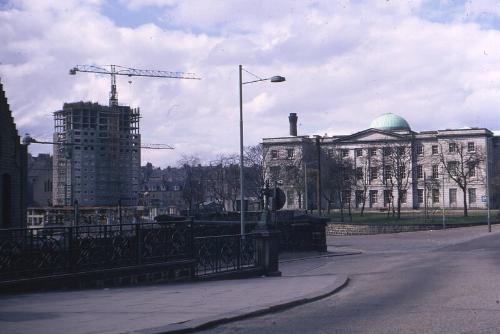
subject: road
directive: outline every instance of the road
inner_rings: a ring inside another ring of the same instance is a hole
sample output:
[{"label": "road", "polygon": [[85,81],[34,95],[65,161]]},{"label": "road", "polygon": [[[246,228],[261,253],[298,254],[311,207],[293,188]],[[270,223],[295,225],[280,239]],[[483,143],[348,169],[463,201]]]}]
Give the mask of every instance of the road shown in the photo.
[{"label": "road", "polygon": [[350,278],[350,284],[337,294],[319,301],[279,312],[228,324],[206,330],[200,333],[421,333],[500,333],[500,227],[495,226],[493,233],[488,234],[486,227],[465,228],[443,231],[419,232],[372,236],[342,237],[331,238],[328,243],[340,249],[355,249],[363,251],[360,255],[314,259],[308,260],[307,270],[301,265],[296,267],[305,275],[347,274]]}]

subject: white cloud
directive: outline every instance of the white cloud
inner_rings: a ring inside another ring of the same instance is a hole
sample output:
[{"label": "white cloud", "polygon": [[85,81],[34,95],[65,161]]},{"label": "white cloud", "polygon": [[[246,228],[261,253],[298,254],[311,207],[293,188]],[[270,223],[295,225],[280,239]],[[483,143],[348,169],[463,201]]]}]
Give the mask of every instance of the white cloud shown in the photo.
[{"label": "white cloud", "polygon": [[[118,64],[131,67],[195,72],[204,79],[200,81],[145,78],[118,78],[119,102],[141,107],[143,142],[171,144],[175,151],[145,151],[142,159],[159,165],[174,164],[182,154],[198,154],[207,160],[221,152],[238,152],[239,142],[238,64],[264,77],[279,74],[286,76],[287,81],[279,84],[259,83],[244,86],[245,144],[255,144],[263,137],[288,135],[288,112],[298,112],[300,134],[336,134],[363,130],[377,114],[394,112],[406,118],[415,130],[425,130],[467,125],[500,129],[500,122],[492,115],[500,100],[500,59],[499,32],[491,25],[481,26],[483,15],[498,16],[498,2],[483,2],[461,7],[445,2],[429,5],[428,1],[333,2],[277,1],[235,1],[163,0],[119,1],[132,12],[123,12],[123,18],[144,15],[152,5],[162,20],[134,26],[121,22],[103,9],[117,4],[106,1],[15,1],[0,9],[0,39],[6,43],[0,50],[0,74],[21,132],[43,135],[51,134],[53,126],[51,114],[66,102],[86,100],[108,103],[109,77],[80,73],[73,77],[67,71],[76,64]],[[471,14],[467,20],[458,19],[466,10]],[[446,8],[453,8],[453,18],[447,17]]]}]

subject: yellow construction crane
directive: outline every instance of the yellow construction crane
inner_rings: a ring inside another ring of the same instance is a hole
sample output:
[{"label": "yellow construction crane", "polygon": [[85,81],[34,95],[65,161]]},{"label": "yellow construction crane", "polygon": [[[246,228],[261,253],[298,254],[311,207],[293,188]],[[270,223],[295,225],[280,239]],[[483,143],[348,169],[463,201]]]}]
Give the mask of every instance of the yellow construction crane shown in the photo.
[{"label": "yellow construction crane", "polygon": [[116,76],[119,75],[131,77],[134,76],[151,77],[168,78],[181,79],[202,80],[193,73],[177,72],[154,70],[144,70],[124,67],[117,65],[77,65],[68,71],[70,75],[76,75],[77,72],[83,72],[111,75],[111,87],[109,105],[111,107],[118,105],[118,95],[116,85]]}]

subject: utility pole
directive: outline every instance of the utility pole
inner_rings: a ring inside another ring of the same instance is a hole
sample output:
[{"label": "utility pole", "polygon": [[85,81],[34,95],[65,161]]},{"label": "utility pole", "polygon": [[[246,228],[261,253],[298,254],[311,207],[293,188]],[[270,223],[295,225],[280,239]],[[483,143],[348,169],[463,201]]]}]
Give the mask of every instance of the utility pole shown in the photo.
[{"label": "utility pole", "polygon": [[442,221],[443,229],[446,229],[445,219],[445,184],[444,186],[445,178],[445,171],[443,166],[443,170],[442,175],[443,173],[442,181],[443,185],[442,186]]},{"label": "utility pole", "polygon": [[322,203],[321,205],[322,190],[321,185],[322,187],[321,180],[321,152],[320,141],[320,137],[318,134],[315,139],[316,140],[317,152],[318,171],[317,176],[317,199],[318,215],[321,216],[322,214]]},{"label": "utility pole", "polygon": [[307,215],[308,209],[308,197],[307,180],[307,162],[304,162],[304,208]]},{"label": "utility pole", "polygon": [[79,224],[79,205],[78,200],[75,200],[74,203],[74,226],[78,226]]},{"label": "utility pole", "polygon": [[428,218],[428,214],[427,209],[428,211],[427,204],[427,185],[426,174],[424,171],[424,220],[426,223]]},{"label": "utility pole", "polygon": [[486,194],[487,212],[487,216],[488,232],[491,233],[492,229],[491,230],[490,211],[490,193],[489,174],[489,169],[490,171],[489,164],[489,155],[488,153],[486,160],[486,188],[487,196]]}]

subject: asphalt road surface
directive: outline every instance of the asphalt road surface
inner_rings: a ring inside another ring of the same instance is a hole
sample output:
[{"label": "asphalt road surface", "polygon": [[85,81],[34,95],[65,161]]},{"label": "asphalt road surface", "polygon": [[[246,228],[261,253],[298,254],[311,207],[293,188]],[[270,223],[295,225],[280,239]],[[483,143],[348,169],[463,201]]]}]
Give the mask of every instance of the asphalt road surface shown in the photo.
[{"label": "asphalt road surface", "polygon": [[307,265],[297,264],[297,270],[306,275],[347,274],[350,278],[350,284],[340,292],[328,298],[280,312],[228,324],[206,330],[201,333],[433,333],[469,333],[473,334],[500,333],[500,226],[494,226],[494,232],[488,234],[486,227],[466,228],[444,231],[406,233],[387,235],[331,238],[328,243],[343,249],[356,249],[364,252],[358,255],[307,260]]}]

